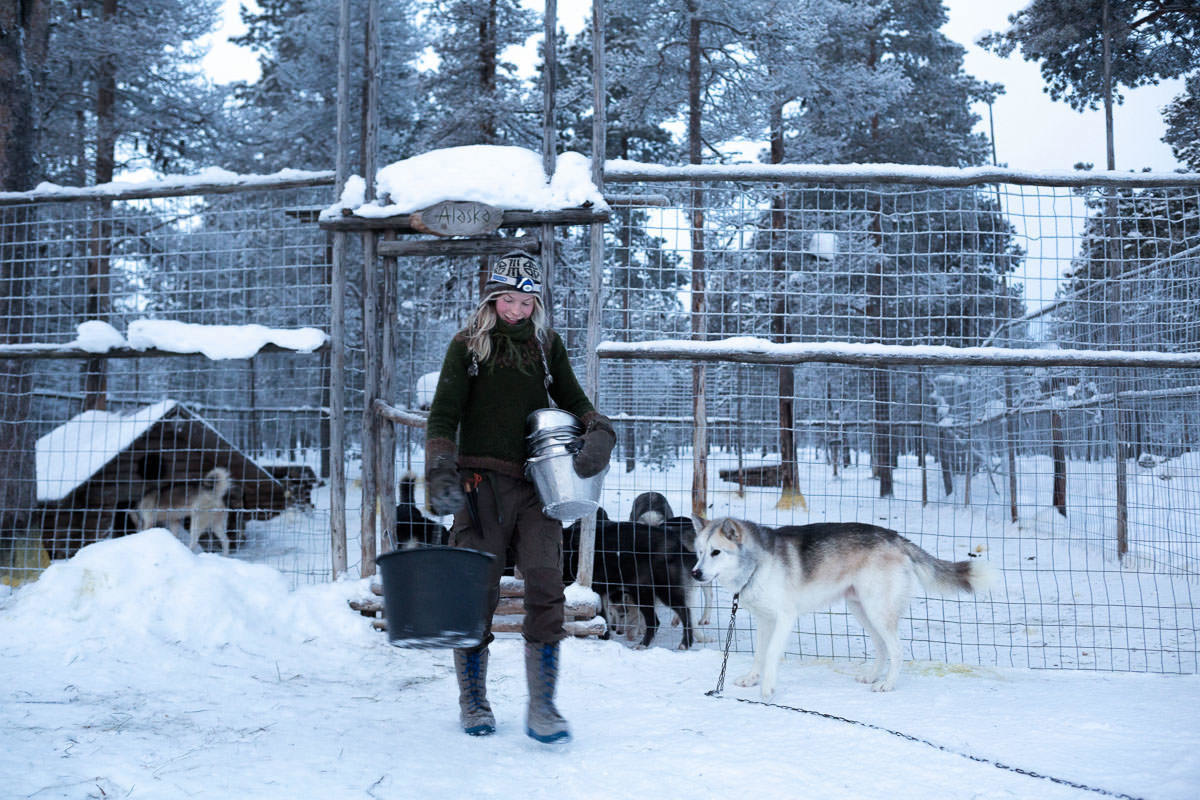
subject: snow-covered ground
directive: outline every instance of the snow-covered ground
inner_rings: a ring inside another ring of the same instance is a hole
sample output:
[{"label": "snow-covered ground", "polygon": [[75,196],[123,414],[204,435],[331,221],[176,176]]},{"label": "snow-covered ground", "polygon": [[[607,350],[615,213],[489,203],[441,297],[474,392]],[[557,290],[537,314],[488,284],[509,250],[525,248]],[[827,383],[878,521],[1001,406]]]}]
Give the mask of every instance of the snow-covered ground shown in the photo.
[{"label": "snow-covered ground", "polygon": [[[721,698],[708,697],[722,665],[719,651],[632,650],[615,641],[566,641],[559,704],[573,725],[574,742],[558,748],[535,744],[523,734],[525,687],[519,641],[504,637],[494,645],[489,690],[499,719],[496,736],[476,740],[459,731],[449,652],[395,649],[346,603],[365,589],[361,580],[295,588],[273,569],[215,555],[195,555],[162,530],[92,545],[9,597],[0,614],[0,724],[6,732],[0,767],[3,796],[29,798],[262,798],[639,797],[980,798],[1073,798],[1097,794],[1183,800],[1200,792],[1200,735],[1196,723],[1200,677],[970,667],[923,661],[907,663],[896,692],[877,695],[852,679],[854,664],[826,659],[791,660],[783,670],[775,707],[738,702],[758,695],[729,685]],[[731,675],[745,667],[748,655],[732,656]]]},{"label": "snow-covered ground", "polygon": [[[918,600],[903,631],[908,657],[896,692],[877,695],[852,679],[867,643],[841,608],[803,620],[772,706],[757,705],[758,693],[731,684],[749,662],[750,621],[741,615],[724,696],[706,697],[721,671],[720,643],[730,604],[723,592],[704,647],[679,652],[667,616],[656,646],[640,652],[622,641],[571,640],[564,643],[560,707],[573,725],[574,741],[558,748],[535,744],[523,734],[525,687],[519,639],[502,636],[494,646],[488,683],[499,726],[496,736],[477,740],[460,733],[449,652],[395,649],[346,603],[369,592],[366,579],[312,584],[294,580],[297,565],[317,559],[329,543],[285,536],[312,521],[292,515],[252,526],[246,548],[233,558],[194,554],[161,529],[92,545],[24,587],[0,596],[0,726],[0,795],[26,798],[188,798],[616,797],[1007,798],[1139,797],[1183,800],[1200,795],[1200,675],[1144,674],[1130,637],[1154,637],[1153,670],[1195,672],[1195,619],[1188,578],[1149,571],[1167,531],[1196,530],[1197,463],[1188,456],[1150,471],[1130,473],[1135,567],[1120,568],[1106,539],[1105,464],[1072,465],[1072,504],[1066,521],[1043,509],[1049,468],[1035,459],[1023,464],[1021,524],[1008,524],[1004,476],[976,478],[972,506],[963,506],[962,486],[948,503],[920,506],[920,470],[902,462],[895,500],[877,500],[867,466],[851,466],[835,478],[816,460],[801,468],[808,509],[776,510],[777,492],[717,482],[714,470],[732,465],[714,456],[710,515],[736,513],[771,523],[826,519],[884,520],[943,557],[985,556],[1005,570],[1001,595],[975,601]],[[625,516],[638,490],[657,489],[684,513],[691,465],[626,473],[615,462],[603,502],[613,516]],[[318,519],[328,514],[328,488],[316,493]],[[1165,618],[1159,632],[1145,630],[1148,610]],[[351,492],[350,528],[357,535],[357,497]],[[940,494],[937,473],[928,473],[930,493]]]}]

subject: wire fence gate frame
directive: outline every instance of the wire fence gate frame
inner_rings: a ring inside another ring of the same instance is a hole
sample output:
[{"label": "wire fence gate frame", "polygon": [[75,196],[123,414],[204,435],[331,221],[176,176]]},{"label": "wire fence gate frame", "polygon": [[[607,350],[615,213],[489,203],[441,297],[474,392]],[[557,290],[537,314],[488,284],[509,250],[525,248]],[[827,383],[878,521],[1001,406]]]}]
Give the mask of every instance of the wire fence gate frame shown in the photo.
[{"label": "wire fence gate frame", "polygon": [[[575,359],[584,359],[597,320],[599,406],[615,418],[621,433],[604,502],[616,518],[642,490],[662,491],[685,513],[694,493],[695,363],[615,357],[612,348],[653,341],[759,339],[776,348],[804,348],[813,360],[790,366],[709,362],[705,372],[708,506],[779,525],[803,513],[879,518],[943,556],[975,547],[1004,560],[1009,596],[979,607],[946,601],[919,601],[905,631],[915,658],[1039,667],[1196,673],[1195,619],[1197,435],[1196,325],[1186,310],[1196,302],[1195,176],[988,174],[898,168],[754,167],[747,173],[647,167],[648,176],[611,164],[605,180],[637,184],[611,199],[599,313],[589,313],[588,241],[572,232],[558,243],[555,322]],[[174,199],[137,191],[114,198],[101,189],[0,199],[0,226],[29,274],[30,328],[2,359],[32,366],[27,425],[41,437],[82,411],[88,353],[61,358],[89,309],[88,264],[105,257],[114,266],[99,315],[115,324],[144,315],[206,323],[261,322],[328,327],[334,293],[346,307],[345,390],[334,399],[326,356],[264,353],[249,362],[215,363],[196,357],[106,359],[110,409],[129,411],[168,396],[180,399],[252,457],[268,450],[272,461],[308,460],[324,476],[328,426],[340,398],[346,418],[362,412],[361,286],[332,290],[330,242],[314,225],[331,179],[320,176],[304,186],[176,189]],[[401,343],[395,406],[416,410],[418,378],[439,366],[442,348],[474,300],[471,262],[399,259],[401,305],[395,334]],[[283,519],[251,521],[258,549],[240,551],[307,581],[329,578],[331,511],[324,507]],[[859,658],[867,645],[843,614],[833,611],[805,620],[796,634],[804,654]],[[810,510],[780,507],[780,383],[789,371],[796,484]],[[1117,555],[1113,432],[1118,414],[1128,450],[1127,553]],[[693,315],[692,234],[703,232],[707,305]],[[935,347],[986,350],[985,359],[1020,350],[1009,364],[941,363]],[[332,496],[352,495],[358,432],[346,430],[346,474],[327,485]],[[849,363],[815,352],[828,341],[857,359],[874,341],[894,362]],[[1085,351],[1077,365],[1033,365],[1051,338],[1060,352]],[[406,430],[398,467],[420,470],[419,440]],[[871,462],[875,456],[894,473],[894,493],[884,501]],[[1116,219],[1122,258],[1107,254],[1099,237]],[[113,535],[113,523],[93,516],[79,536]],[[1012,270],[1035,254],[1052,275]],[[1016,524],[1003,478],[1019,478]],[[1059,291],[1067,269],[1090,279]],[[1136,368],[1110,362],[1120,351],[1140,360]],[[872,258],[897,269],[882,276],[866,267]],[[654,643],[671,644],[677,632],[663,625]],[[349,236],[348,258],[360,258],[359,237]],[[735,647],[748,650],[749,629],[736,632]],[[772,331],[773,310],[782,311],[788,325]],[[757,469],[775,484],[754,487]],[[1119,326],[1107,312],[1122,305]],[[1119,262],[1121,281],[1106,272]]]}]

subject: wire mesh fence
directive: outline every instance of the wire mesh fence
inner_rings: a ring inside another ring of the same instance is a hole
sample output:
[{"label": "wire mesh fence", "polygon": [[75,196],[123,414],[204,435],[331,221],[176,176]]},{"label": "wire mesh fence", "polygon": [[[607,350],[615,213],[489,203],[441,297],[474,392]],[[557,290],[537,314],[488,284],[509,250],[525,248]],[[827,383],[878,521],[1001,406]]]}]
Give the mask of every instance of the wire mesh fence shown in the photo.
[{"label": "wire mesh fence", "polygon": [[[91,542],[162,524],[196,546],[273,564],[301,582],[328,578],[328,510],[318,510],[328,470],[327,353],[262,352],[250,358],[215,360],[202,355],[140,354],[125,346],[137,320],[156,319],[210,326],[328,327],[330,263],[325,238],[314,226],[315,207],[329,190],[308,188],[162,197],[55,201],[53,197],[0,205],[6,263],[7,353],[0,399],[4,407],[5,445],[3,579],[14,584],[34,575],[47,558],[66,558]],[[95,332],[79,328],[88,320],[110,324],[117,350],[94,347]],[[220,520],[191,532],[197,504],[212,501]],[[205,478],[218,467],[232,473],[230,485],[215,486]],[[225,328],[212,327],[203,337],[219,341]],[[51,357],[38,357],[48,344],[62,349]]]},{"label": "wire mesh fence", "polygon": [[[1200,374],[1193,359],[1165,369],[1072,365],[1075,351],[1194,354],[1200,344],[1196,307],[1200,197],[1194,184],[1168,188],[996,183],[959,186],[895,179],[888,184],[856,185],[850,169],[837,182],[665,181],[657,174],[632,189],[668,195],[667,207],[617,209],[606,266],[605,345],[616,356],[601,360],[601,407],[623,419],[612,512],[628,508],[641,490],[661,491],[680,512],[748,518],[769,526],[855,520],[893,528],[943,559],[986,558],[1004,570],[1004,586],[982,598],[918,598],[902,632],[915,659],[1019,666],[1196,672],[1197,656],[1193,589],[1198,570]],[[810,656],[866,657],[867,639],[839,602],[823,614],[803,615],[790,651]],[[1008,366],[978,367],[958,358],[964,347],[1020,350]],[[832,358],[785,359],[773,345],[831,343]],[[743,358],[691,358],[711,340]],[[685,340],[657,355],[637,350],[647,340]],[[745,623],[735,646],[750,648],[753,626]],[[721,594],[717,625],[724,624],[730,600]],[[696,418],[707,422],[698,440]]]},{"label": "wire mesh fence", "polygon": [[[607,344],[661,340],[783,345],[837,343],[840,355],[781,363],[610,356],[599,361],[597,406],[617,423],[618,441],[602,502],[609,517],[627,520],[638,495],[658,491],[676,515],[735,516],[770,525],[856,520],[893,528],[943,559],[986,558],[1002,568],[1002,587],[982,598],[917,597],[901,630],[916,661],[1189,673],[1199,668],[1193,590],[1200,567],[1200,370],[1184,361],[1171,367],[1079,366],[1068,357],[1078,351],[1184,355],[1200,352],[1200,188],[1181,177],[1177,185],[1034,181],[952,185],[915,176],[862,183],[849,170],[834,180],[780,182],[759,176],[697,182],[622,177],[621,191],[651,197],[654,204],[614,204],[603,267],[601,337]],[[352,253],[347,294],[348,486],[328,486],[328,354],[268,353],[223,362],[200,357],[4,358],[2,393],[10,462],[26,449],[36,454],[36,488],[34,524],[17,520],[29,508],[4,494],[7,580],[35,575],[41,556],[26,545],[31,537],[57,558],[85,543],[138,528],[138,506],[151,490],[201,483],[214,466],[236,466],[240,496],[229,501],[234,556],[269,562],[305,582],[329,577],[329,492],[347,493],[350,537],[357,536],[358,421],[362,416],[361,253]],[[23,286],[6,283],[10,343],[74,341],[80,321],[101,318],[123,332],[131,320],[151,317],[209,324],[329,327],[330,244],[313,217],[331,190],[316,187],[110,202],[41,202],[0,206],[6,258],[19,260]],[[421,409],[448,342],[474,305],[484,264],[477,258],[400,258],[396,407]],[[554,319],[582,379],[587,362],[589,272],[587,231],[576,227],[561,237],[551,280]],[[839,605],[802,618],[790,651],[809,657],[864,657],[870,648],[861,629]],[[681,571],[699,642],[714,647],[731,599],[719,586],[705,625],[702,596]],[[642,641],[645,625],[630,592],[620,591],[608,606],[609,625],[630,642]],[[959,360],[943,347],[1022,350],[1031,362],[989,366]],[[422,432],[399,425],[397,474],[422,472]],[[675,646],[683,636],[660,599],[654,645]],[[121,429],[118,417],[142,419],[133,442],[96,444],[99,431]],[[749,650],[755,629],[740,616],[734,646]],[[81,479],[93,452],[113,455]]]}]

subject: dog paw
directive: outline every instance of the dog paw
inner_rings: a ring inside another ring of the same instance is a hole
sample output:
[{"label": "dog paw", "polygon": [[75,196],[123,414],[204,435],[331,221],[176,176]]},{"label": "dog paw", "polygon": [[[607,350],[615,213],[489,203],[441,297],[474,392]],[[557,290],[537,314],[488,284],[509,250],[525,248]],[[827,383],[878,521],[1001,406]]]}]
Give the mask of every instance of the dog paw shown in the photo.
[{"label": "dog paw", "polygon": [[881,681],[877,681],[871,684],[871,690],[875,692],[885,692],[892,691],[895,687],[895,681],[882,680]]},{"label": "dog paw", "polygon": [[758,673],[752,672],[739,678],[734,681],[735,685],[742,687],[751,687],[757,685],[760,677]]}]

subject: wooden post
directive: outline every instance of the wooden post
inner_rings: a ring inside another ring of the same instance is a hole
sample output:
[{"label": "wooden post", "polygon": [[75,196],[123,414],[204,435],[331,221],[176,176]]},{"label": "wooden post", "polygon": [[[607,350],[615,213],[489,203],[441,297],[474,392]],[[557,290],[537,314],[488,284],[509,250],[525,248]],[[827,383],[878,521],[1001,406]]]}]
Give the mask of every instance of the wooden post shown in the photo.
[{"label": "wooden post", "polygon": [[[1120,369],[1114,368],[1111,374],[1111,381],[1113,405],[1112,438],[1115,463],[1115,503],[1117,552],[1119,559],[1123,560],[1128,551],[1128,529],[1127,470],[1124,439],[1124,416],[1120,401],[1122,383]],[[1122,337],[1122,311],[1120,303],[1120,281],[1122,250],[1118,241],[1120,233],[1116,218],[1118,210],[1115,187],[1107,188],[1105,252],[1110,289],[1105,307],[1109,346],[1119,350]],[[1111,34],[1112,26],[1110,3],[1105,0],[1102,10],[1103,40],[1103,76],[1106,125],[1106,154],[1108,171],[1115,171]]]},{"label": "wooden post", "polygon": [[[379,381],[381,397],[387,402],[394,402],[396,395],[396,368],[398,357],[395,327],[399,309],[398,290],[398,262],[394,256],[385,256],[382,260],[383,272],[383,290],[381,294],[381,311],[379,319],[381,345],[380,350],[381,363]],[[379,446],[377,455],[379,475],[377,489],[380,499],[380,517],[381,539],[388,553],[397,548],[395,533],[396,519],[396,437],[395,426],[390,422],[377,417],[376,423],[379,433]],[[385,241],[395,240],[396,232],[388,230],[382,235]]]},{"label": "wooden post", "polygon": [[[691,216],[691,338],[696,341],[705,339],[705,309],[704,192],[702,182],[692,181],[690,194]],[[703,518],[707,511],[707,446],[706,367],[703,363],[693,365],[693,453],[692,514]],[[700,44],[701,22],[699,3],[689,0],[688,61],[688,120],[689,164],[701,164],[702,143],[701,139]]]},{"label": "wooden post", "polygon": [[[551,179],[556,169],[556,149],[555,100],[557,61],[556,38],[557,16],[557,0],[545,0],[544,17],[543,110],[543,167],[547,180]],[[554,323],[554,294],[555,230],[553,225],[543,224],[541,228],[541,259],[543,274],[543,298],[549,320]]]},{"label": "wooden post", "polygon": [[1017,522],[1019,518],[1018,509],[1018,487],[1016,458],[1017,436],[1017,413],[1014,407],[1014,396],[1011,376],[1006,374],[1004,379],[1005,385],[1005,427],[1006,431],[1009,479],[1010,518],[1013,523]]},{"label": "wooden post", "polygon": [[[921,503],[924,508],[928,503],[927,448],[928,444],[927,437],[927,403],[920,401],[919,444],[919,459],[921,478]],[[925,378],[923,369],[918,367],[918,384],[920,388],[919,396],[923,396],[925,389]]]},{"label": "wooden post", "polygon": [[[599,404],[599,361],[597,350],[602,336],[603,308],[601,295],[604,260],[604,226],[601,222],[590,225],[589,272],[589,300],[587,324],[587,357],[585,381],[585,390],[595,406]],[[604,70],[604,0],[593,0],[592,9],[593,89],[593,112],[592,179],[598,190],[603,191],[603,176],[606,148],[606,88]],[[590,588],[593,578],[596,514],[592,513],[582,520],[576,582]]]},{"label": "wooden post", "polygon": [[[348,567],[346,530],[345,429],[345,314],[347,233],[337,230],[333,235],[330,290],[331,350],[329,357],[330,492],[331,512],[330,523],[332,576],[335,580],[346,572]],[[337,142],[335,190],[339,197],[347,180],[349,137],[349,98],[350,0],[341,0],[339,10],[337,117]]]},{"label": "wooden post", "polygon": [[[381,346],[377,315],[379,311],[379,287],[377,277],[377,234],[371,230],[363,234],[364,261],[363,278],[363,335],[365,362],[362,456],[361,564],[360,577],[374,575],[377,550],[376,506],[378,502],[377,446],[380,421],[374,410],[373,403],[380,395],[379,375]],[[377,165],[378,113],[378,63],[379,59],[378,0],[369,0],[366,45],[363,155],[365,187],[364,200],[374,199]]]},{"label": "wooden post", "polygon": [[374,401],[378,397],[380,346],[377,315],[379,306],[375,248],[376,236],[374,232],[363,233],[363,297],[362,301],[364,364],[364,384],[361,447],[361,475],[362,493],[361,504],[360,577],[369,577],[375,573],[376,533],[378,443],[377,428],[379,419],[373,408]]},{"label": "wooden post", "polygon": [[[879,494],[881,498],[894,496],[894,487],[892,465],[892,426],[890,414],[891,390],[891,373],[888,365],[881,365],[872,371],[873,412],[874,422],[872,453],[873,474],[879,479]],[[887,344],[890,333],[887,316],[889,312],[885,298],[882,217],[884,212],[881,199],[875,197],[871,202],[871,236],[877,251],[875,262],[866,279],[867,290],[866,315],[873,330],[874,338],[881,344]],[[967,479],[969,487],[970,477],[968,472]]]},{"label": "wooden post", "polygon": [[1057,408],[1050,412],[1052,469],[1053,473],[1052,484],[1052,505],[1062,516],[1067,517],[1067,503],[1066,499],[1067,483],[1067,470],[1063,431],[1062,414]]}]

